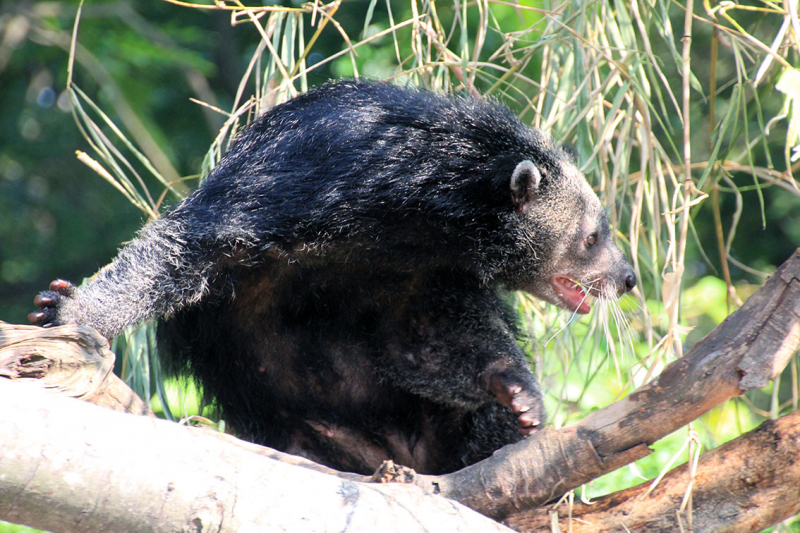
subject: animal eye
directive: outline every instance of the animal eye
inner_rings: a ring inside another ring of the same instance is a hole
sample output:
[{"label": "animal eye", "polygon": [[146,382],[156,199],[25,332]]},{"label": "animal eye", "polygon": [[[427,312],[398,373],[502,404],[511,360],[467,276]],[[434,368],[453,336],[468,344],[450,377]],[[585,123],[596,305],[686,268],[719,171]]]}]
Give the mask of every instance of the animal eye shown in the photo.
[{"label": "animal eye", "polygon": [[597,235],[598,234],[595,233],[591,234],[586,238],[586,242],[587,246],[592,246],[596,243],[597,239]]}]

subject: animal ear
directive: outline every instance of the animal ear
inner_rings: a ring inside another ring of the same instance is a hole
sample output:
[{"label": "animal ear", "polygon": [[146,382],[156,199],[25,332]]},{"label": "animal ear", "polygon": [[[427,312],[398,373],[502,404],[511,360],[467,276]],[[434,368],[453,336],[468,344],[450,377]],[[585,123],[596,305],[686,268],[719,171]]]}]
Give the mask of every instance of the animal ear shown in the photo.
[{"label": "animal ear", "polygon": [[541,175],[537,167],[528,159],[518,163],[511,176],[510,185],[512,200],[514,206],[517,212],[521,213],[525,213],[532,203],[538,190],[541,179]]}]

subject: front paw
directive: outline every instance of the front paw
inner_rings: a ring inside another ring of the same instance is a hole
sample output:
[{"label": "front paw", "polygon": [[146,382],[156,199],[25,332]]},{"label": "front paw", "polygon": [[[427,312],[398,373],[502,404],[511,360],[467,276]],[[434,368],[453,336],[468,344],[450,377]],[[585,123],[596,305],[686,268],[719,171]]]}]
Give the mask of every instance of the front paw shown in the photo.
[{"label": "front paw", "polygon": [[75,286],[70,282],[63,280],[56,280],[50,283],[49,291],[44,291],[38,294],[34,300],[34,304],[41,309],[33,312],[28,315],[28,319],[31,324],[47,328],[61,324],[58,320],[58,311],[66,299],[72,298],[76,290]]},{"label": "front paw", "polygon": [[545,418],[545,412],[541,392],[535,381],[519,379],[508,373],[496,373],[489,376],[488,383],[489,392],[493,394],[502,405],[511,409],[518,419],[518,428],[521,434],[528,436],[540,428]]}]

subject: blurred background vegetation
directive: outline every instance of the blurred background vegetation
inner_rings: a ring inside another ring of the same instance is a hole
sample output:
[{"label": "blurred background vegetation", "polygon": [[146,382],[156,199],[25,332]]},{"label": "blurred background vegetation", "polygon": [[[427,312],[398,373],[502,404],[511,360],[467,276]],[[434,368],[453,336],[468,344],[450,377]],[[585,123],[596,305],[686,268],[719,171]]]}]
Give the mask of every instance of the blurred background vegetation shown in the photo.
[{"label": "blurred background vegetation", "polygon": [[[70,51],[78,1],[24,1],[3,2],[0,12],[0,320],[24,324],[35,294],[56,277],[79,281],[105,265],[146,220],[190,192],[222,154],[235,131],[263,110],[325,80],[359,76],[416,84],[442,91],[491,95],[509,104],[523,119],[573,147],[583,169],[608,207],[621,246],[630,251],[641,285],[618,306],[600,302],[592,315],[579,320],[518,294],[512,299],[527,323],[529,352],[548,396],[549,424],[560,426],[629,392],[715,327],[800,245],[800,205],[793,158],[800,130],[799,24],[786,8],[794,2],[698,2],[687,25],[686,5],[663,0],[612,1],[454,0],[347,0],[333,4],[289,2],[242,5],[228,0],[201,6],[161,0],[90,0],[83,6],[73,55]],[[655,477],[673,458],[684,463],[690,453],[714,447],[798,405],[797,356],[774,386],[719,407],[688,428],[655,444],[656,454],[587,486],[585,496],[596,496]],[[151,331],[142,327],[117,342],[119,372],[146,398],[178,389],[174,382],[163,383],[151,358]],[[197,412],[196,399],[183,393],[164,414],[172,418]],[[76,150],[84,152],[108,172],[104,178],[77,158]],[[776,531],[800,531],[797,520],[789,520]]]}]

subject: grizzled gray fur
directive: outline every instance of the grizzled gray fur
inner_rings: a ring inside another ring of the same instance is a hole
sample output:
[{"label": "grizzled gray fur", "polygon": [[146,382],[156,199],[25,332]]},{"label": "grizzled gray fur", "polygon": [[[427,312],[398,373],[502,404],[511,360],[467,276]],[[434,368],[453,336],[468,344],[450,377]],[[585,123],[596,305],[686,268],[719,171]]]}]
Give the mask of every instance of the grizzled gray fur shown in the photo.
[{"label": "grizzled gray fur", "polygon": [[587,293],[615,298],[635,286],[634,272],[612,240],[604,209],[571,158],[545,135],[520,123],[510,110],[496,102],[442,95],[383,83],[344,81],[319,87],[269,111],[240,134],[234,146],[197,191],[146,227],[82,290],[60,280],[35,299],[40,309],[30,317],[38,325],[87,324],[109,337],[147,318],[158,317],[159,350],[169,368],[192,375],[241,437],[345,470],[370,474],[386,458],[426,473],[444,473],[469,465],[541,427],[545,417],[541,391],[516,340],[515,317],[502,302],[503,291],[523,290],[570,311],[589,312]]}]

